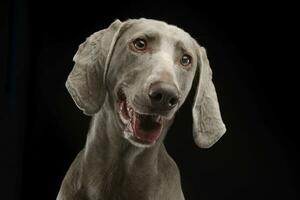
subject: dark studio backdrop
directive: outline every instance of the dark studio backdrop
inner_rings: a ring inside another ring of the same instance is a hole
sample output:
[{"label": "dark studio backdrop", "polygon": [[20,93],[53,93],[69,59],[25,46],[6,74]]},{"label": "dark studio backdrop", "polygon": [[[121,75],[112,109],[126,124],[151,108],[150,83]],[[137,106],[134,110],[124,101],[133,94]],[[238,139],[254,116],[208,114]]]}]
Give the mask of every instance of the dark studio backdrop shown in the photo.
[{"label": "dark studio backdrop", "polygon": [[186,199],[231,199],[297,199],[299,195],[296,175],[298,170],[297,121],[293,114],[296,114],[297,102],[293,96],[297,91],[297,79],[293,72],[297,65],[292,62],[294,41],[293,28],[297,26],[296,17],[291,7],[280,3],[264,5],[254,1],[234,4],[202,1],[194,2],[185,2],[124,1],[120,3],[115,1],[95,2],[82,1],[69,3],[56,0],[47,1],[3,0],[0,7],[1,32],[0,39],[0,149],[1,154],[0,173],[0,199],[7,200],[32,199],[55,199],[65,173],[73,160],[84,144],[90,118],[82,114],[73,102],[64,85],[68,74],[73,66],[72,58],[81,42],[92,33],[106,27],[117,18],[123,20],[142,17],[158,19],[179,26],[191,34],[201,44],[206,47],[214,75],[214,81],[217,91],[223,119],[227,127],[227,132],[219,142],[211,149],[198,149],[192,139],[192,119],[191,112],[193,95],[190,95],[183,107],[178,113],[174,124],[169,132],[165,142],[167,149],[180,168],[183,189]]}]

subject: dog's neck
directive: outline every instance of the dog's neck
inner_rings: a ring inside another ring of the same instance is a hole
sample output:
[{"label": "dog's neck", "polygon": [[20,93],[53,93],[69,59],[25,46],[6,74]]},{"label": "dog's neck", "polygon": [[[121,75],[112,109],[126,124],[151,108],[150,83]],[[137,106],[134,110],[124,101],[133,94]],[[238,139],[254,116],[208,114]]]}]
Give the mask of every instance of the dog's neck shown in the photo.
[{"label": "dog's neck", "polygon": [[[85,147],[79,156],[81,157],[78,168],[80,170],[75,173],[80,175],[76,183],[91,196],[95,196],[96,199],[101,196],[105,199],[118,199],[121,197],[127,198],[128,194],[132,194],[132,197],[138,197],[142,194],[138,191],[144,191],[143,195],[146,197],[149,186],[158,183],[162,170],[166,168],[166,160],[169,159],[163,141],[165,135],[168,127],[171,123],[166,124],[160,137],[153,146],[146,148],[136,147],[123,137],[123,131],[116,118],[118,113],[113,113],[112,105],[106,100],[100,111],[93,116]],[[96,190],[91,190],[94,188],[99,188]],[[136,199],[130,197],[128,199]]]},{"label": "dog's neck", "polygon": [[113,168],[117,165],[121,166],[126,171],[139,170],[143,170],[143,168],[148,168],[157,169],[158,162],[160,150],[165,148],[163,144],[163,140],[166,130],[164,130],[161,136],[157,142],[152,147],[146,148],[137,147],[131,144],[128,140],[123,137],[123,131],[119,124],[116,118],[118,114],[111,112],[116,110],[112,106],[107,99],[101,109],[98,113],[93,116],[89,133],[88,134],[85,148],[84,155],[87,161],[93,163],[93,165],[99,165],[106,170]]}]

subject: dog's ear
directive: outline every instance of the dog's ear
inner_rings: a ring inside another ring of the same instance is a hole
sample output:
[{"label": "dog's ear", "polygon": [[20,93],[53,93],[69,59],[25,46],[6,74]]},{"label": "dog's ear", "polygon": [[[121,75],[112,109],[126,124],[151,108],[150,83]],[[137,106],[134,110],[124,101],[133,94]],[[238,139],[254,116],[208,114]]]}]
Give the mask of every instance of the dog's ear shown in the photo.
[{"label": "dog's ear", "polygon": [[193,135],[195,142],[199,147],[204,148],[208,148],[210,147],[219,140],[221,136],[225,133],[226,129],[221,117],[217,96],[216,91],[214,85],[212,81],[212,73],[206,53],[206,50],[202,47],[198,47],[198,70],[200,73],[198,86],[196,94],[192,114],[193,112]]},{"label": "dog's ear", "polygon": [[75,64],[66,82],[66,86],[73,99],[78,107],[87,115],[93,115],[99,111],[105,99],[106,93],[105,79],[105,75],[111,56],[112,52],[122,24],[119,20],[116,20],[106,29],[96,32],[87,38],[86,41],[81,44],[80,45],[73,59]]}]

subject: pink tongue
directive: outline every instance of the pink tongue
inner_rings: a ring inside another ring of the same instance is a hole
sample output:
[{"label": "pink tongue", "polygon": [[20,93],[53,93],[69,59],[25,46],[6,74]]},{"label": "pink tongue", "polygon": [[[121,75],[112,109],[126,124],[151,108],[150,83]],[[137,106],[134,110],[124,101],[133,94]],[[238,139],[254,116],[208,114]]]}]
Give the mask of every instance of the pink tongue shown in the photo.
[{"label": "pink tongue", "polygon": [[137,116],[138,114],[134,112],[133,111],[132,120],[132,127],[134,135],[139,139],[147,142],[152,143],[157,140],[160,135],[162,127],[162,124],[154,121],[150,118],[152,117],[145,117]]}]

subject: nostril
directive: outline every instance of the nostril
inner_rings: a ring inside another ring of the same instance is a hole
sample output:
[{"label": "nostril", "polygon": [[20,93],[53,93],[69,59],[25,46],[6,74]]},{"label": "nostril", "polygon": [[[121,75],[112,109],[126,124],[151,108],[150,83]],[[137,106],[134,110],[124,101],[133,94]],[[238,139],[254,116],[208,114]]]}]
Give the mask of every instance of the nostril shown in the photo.
[{"label": "nostril", "polygon": [[173,97],[169,100],[168,105],[168,106],[173,107],[178,103],[178,98],[177,97]]},{"label": "nostril", "polygon": [[154,101],[156,102],[160,102],[161,101],[163,97],[162,93],[158,92],[153,92],[149,94],[150,98]]},{"label": "nostril", "polygon": [[161,100],[163,96],[161,93],[158,93],[154,95],[153,98],[153,99],[157,101],[161,101]]},{"label": "nostril", "polygon": [[149,93],[148,93],[152,106],[156,108],[156,109],[169,110],[175,107],[178,103],[179,99],[178,92],[177,88],[173,85],[168,83],[160,82],[156,82],[151,85],[149,89]]}]

